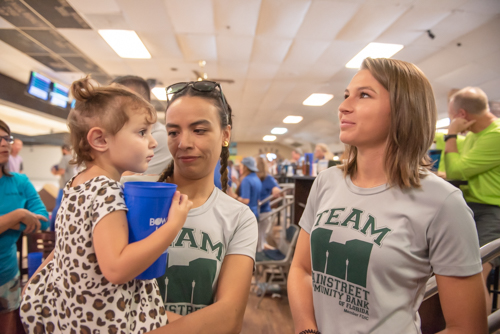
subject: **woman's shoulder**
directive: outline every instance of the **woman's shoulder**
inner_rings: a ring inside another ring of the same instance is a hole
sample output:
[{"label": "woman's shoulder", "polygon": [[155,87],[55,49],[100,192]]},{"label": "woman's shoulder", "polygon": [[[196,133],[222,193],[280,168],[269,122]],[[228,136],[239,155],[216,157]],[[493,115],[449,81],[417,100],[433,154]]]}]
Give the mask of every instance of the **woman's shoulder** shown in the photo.
[{"label": "woman's shoulder", "polygon": [[238,201],[225,193],[221,189],[216,188],[217,196],[216,200],[214,202],[214,206],[219,210],[224,211],[226,215],[231,216],[236,215],[242,216],[256,217],[250,209],[249,206]]}]

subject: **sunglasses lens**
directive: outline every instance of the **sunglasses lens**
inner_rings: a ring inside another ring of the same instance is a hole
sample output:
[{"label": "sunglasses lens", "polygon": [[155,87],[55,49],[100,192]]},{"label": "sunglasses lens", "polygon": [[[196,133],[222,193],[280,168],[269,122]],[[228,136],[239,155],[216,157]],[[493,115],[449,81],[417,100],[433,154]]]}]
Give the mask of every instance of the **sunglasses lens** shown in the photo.
[{"label": "sunglasses lens", "polygon": [[209,92],[214,90],[217,84],[213,82],[201,81],[199,82],[197,82],[193,83],[193,88],[199,91],[204,92]]},{"label": "sunglasses lens", "polygon": [[169,94],[175,94],[180,91],[184,89],[188,84],[189,83],[179,83],[172,85],[168,87],[167,86],[166,93]]}]

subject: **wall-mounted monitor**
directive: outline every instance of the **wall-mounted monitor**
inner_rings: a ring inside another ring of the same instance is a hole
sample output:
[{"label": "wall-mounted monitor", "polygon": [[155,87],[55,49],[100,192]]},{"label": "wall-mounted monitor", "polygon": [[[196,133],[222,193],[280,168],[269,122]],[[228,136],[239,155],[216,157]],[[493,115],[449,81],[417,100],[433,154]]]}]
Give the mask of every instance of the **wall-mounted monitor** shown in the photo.
[{"label": "wall-mounted monitor", "polygon": [[51,80],[36,72],[32,71],[30,77],[29,83],[28,84],[27,91],[30,95],[34,96],[43,100],[47,100],[49,96],[50,88],[51,84]]},{"label": "wall-mounted monitor", "polygon": [[50,92],[49,96],[50,96],[49,102],[54,105],[58,106],[62,108],[66,108],[67,106],[69,97],[68,96],[69,92],[69,88],[57,83],[52,83]]}]

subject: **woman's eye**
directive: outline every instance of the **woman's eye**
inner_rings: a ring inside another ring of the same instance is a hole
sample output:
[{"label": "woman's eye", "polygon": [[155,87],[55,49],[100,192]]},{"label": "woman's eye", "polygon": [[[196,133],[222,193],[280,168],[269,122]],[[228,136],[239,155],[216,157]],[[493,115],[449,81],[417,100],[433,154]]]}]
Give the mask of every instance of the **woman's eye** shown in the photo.
[{"label": "woman's eye", "polygon": [[178,133],[174,131],[173,131],[169,131],[168,134],[168,136],[174,136]]},{"label": "woman's eye", "polygon": [[360,95],[361,99],[362,98],[370,97],[370,95],[366,93],[362,92]]},{"label": "woman's eye", "polygon": [[208,130],[204,129],[195,129],[195,130],[194,132],[198,134],[203,134]]}]

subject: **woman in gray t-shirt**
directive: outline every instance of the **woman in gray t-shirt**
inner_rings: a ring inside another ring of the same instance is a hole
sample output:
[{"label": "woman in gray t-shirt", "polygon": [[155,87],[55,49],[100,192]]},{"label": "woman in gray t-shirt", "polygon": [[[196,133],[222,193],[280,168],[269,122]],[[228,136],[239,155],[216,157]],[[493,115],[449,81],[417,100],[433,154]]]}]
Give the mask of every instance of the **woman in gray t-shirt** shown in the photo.
[{"label": "woman in gray t-shirt", "polygon": [[340,168],[331,168],[319,174],[313,185],[300,223],[302,227],[289,277],[288,290],[296,333],[421,333],[418,310],[423,298],[426,282],[433,272],[436,277],[440,299],[448,330],[455,328],[465,333],[486,333],[487,323],[478,242],[472,215],[459,190],[429,172],[430,162],[427,153],[435,133],[436,109],[432,88],[423,73],[413,64],[390,59],[375,59],[367,58],[345,91],[345,101],[339,106],[340,139],[346,146],[345,158]]}]

